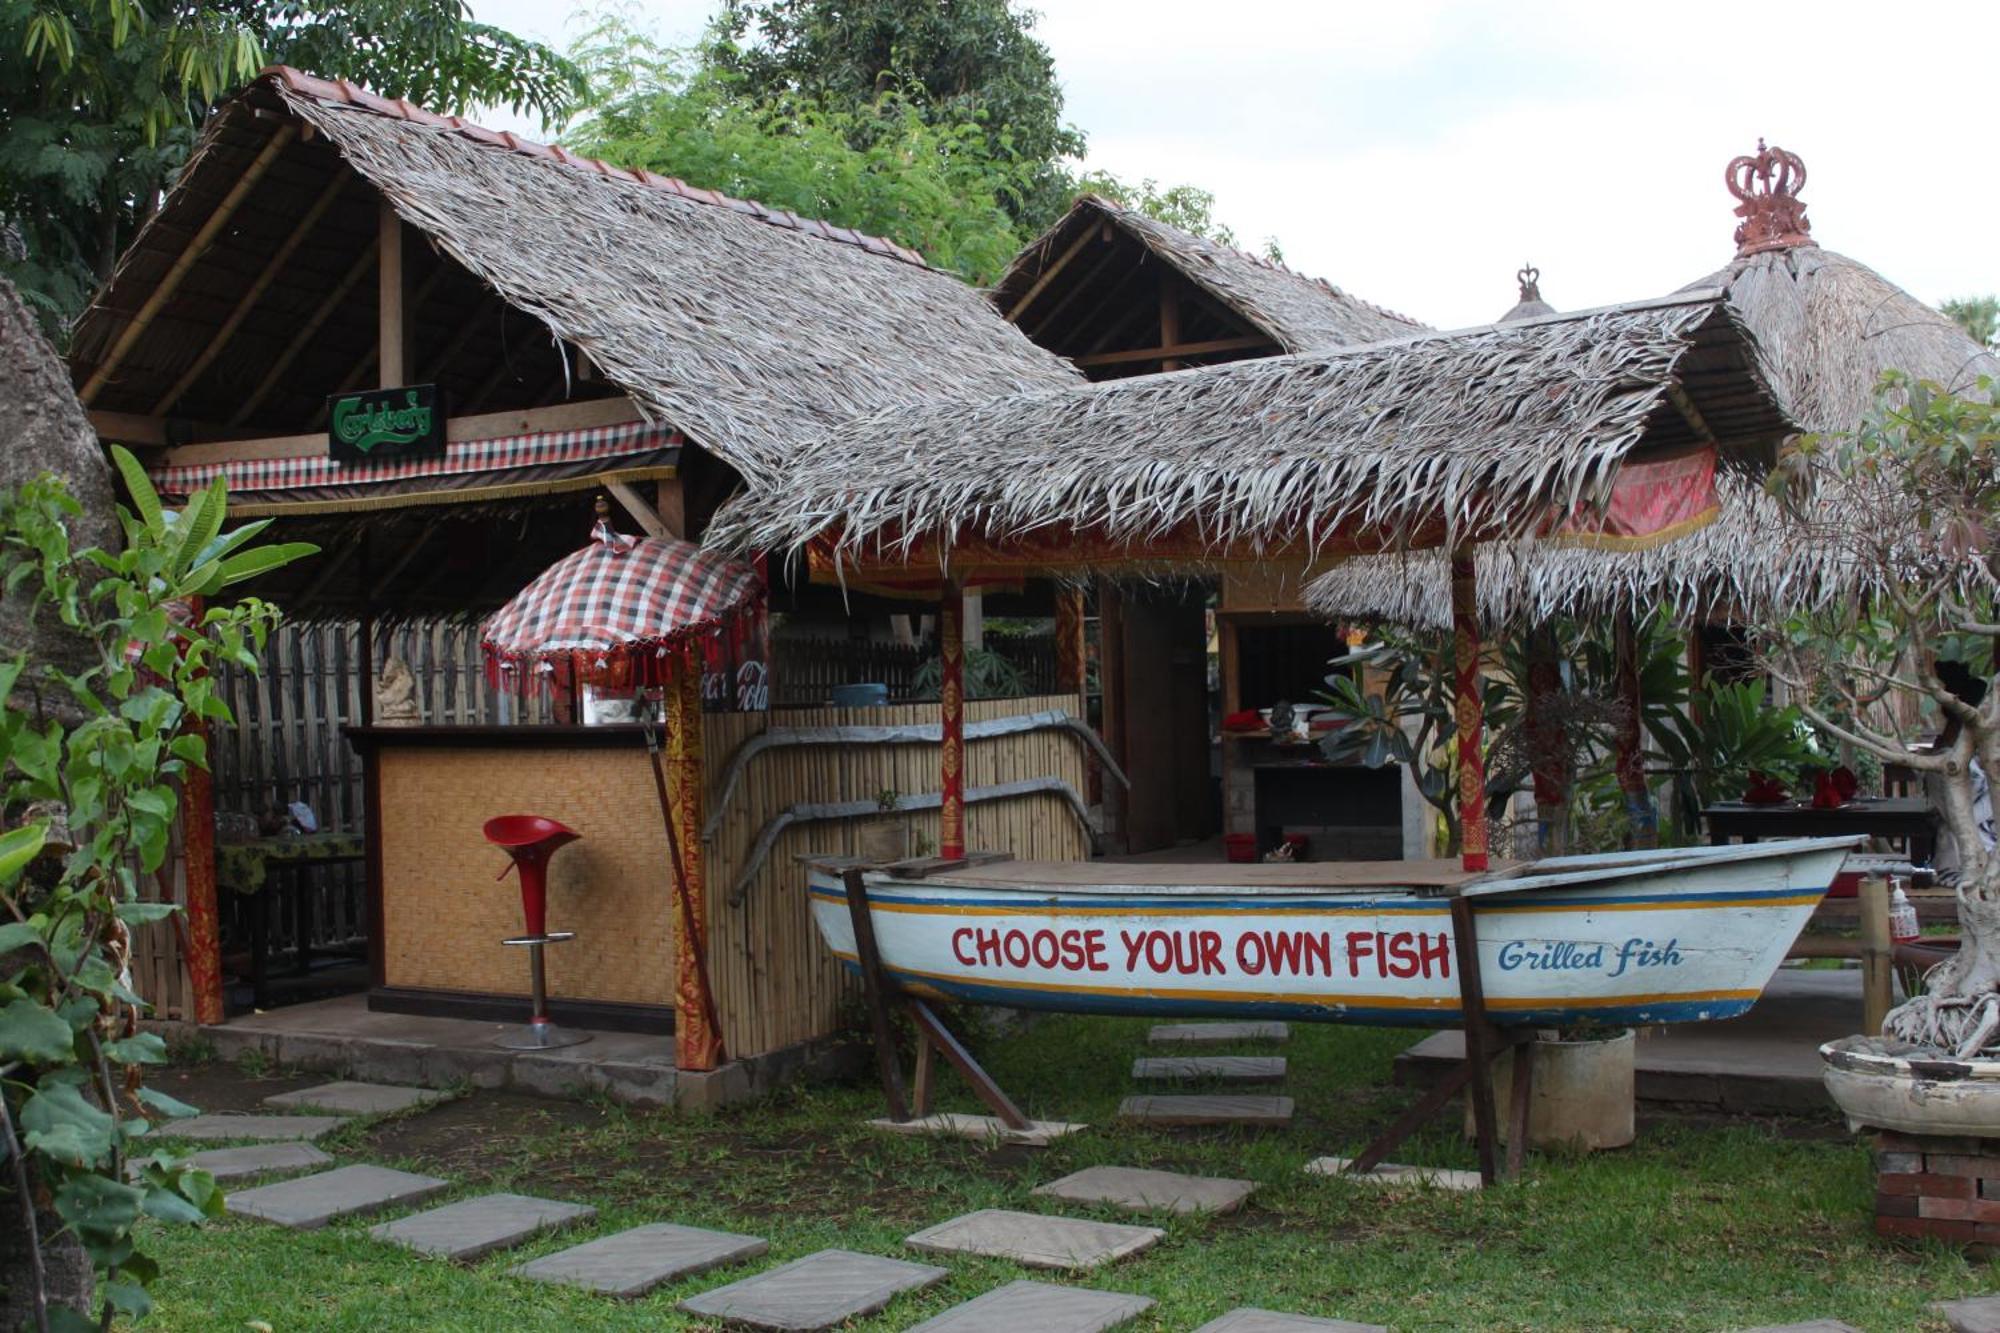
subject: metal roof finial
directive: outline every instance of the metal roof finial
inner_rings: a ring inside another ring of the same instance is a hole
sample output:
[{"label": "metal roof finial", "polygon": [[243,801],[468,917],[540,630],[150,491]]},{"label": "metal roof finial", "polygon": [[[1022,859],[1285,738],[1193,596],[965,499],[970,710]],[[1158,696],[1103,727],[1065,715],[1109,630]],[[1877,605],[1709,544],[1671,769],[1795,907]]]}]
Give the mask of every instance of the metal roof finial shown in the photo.
[{"label": "metal roof finial", "polygon": [[1725,174],[1726,187],[1739,202],[1733,213],[1742,219],[1734,234],[1738,258],[1772,250],[1814,245],[1803,203],[1798,196],[1808,177],[1801,157],[1784,149],[1768,147],[1760,136],[1756,155],[1733,158]]},{"label": "metal roof finial", "polygon": [[1519,286],[1519,297],[1522,302],[1538,301],[1542,299],[1538,288],[1539,269],[1530,263],[1526,263],[1517,273],[1517,279]]}]

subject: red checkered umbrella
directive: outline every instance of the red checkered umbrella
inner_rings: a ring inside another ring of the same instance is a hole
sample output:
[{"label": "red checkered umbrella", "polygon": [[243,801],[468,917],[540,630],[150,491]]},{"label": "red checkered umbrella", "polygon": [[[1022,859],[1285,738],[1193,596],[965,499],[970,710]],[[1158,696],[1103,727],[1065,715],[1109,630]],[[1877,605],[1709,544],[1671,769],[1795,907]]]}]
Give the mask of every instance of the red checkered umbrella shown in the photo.
[{"label": "red checkered umbrella", "polygon": [[760,605],[763,583],[754,567],[680,540],[620,535],[600,518],[587,546],[551,566],[484,623],[481,641],[490,674],[498,684],[509,678],[521,688],[538,675],[550,675],[565,661],[575,670],[571,679],[618,688],[664,684],[670,665],[704,636],[719,631],[735,617]]}]

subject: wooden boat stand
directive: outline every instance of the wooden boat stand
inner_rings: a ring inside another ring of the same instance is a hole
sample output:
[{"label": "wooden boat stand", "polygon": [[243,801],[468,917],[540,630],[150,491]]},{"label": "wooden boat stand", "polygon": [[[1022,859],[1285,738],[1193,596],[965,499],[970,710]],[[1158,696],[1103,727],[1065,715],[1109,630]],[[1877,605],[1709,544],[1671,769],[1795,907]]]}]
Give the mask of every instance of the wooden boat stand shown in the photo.
[{"label": "wooden boat stand", "polygon": [[[1534,1042],[1533,1030],[1506,1033],[1491,1023],[1484,1001],[1473,899],[1454,895],[1450,904],[1465,1034],[1465,1058],[1354,1158],[1344,1173],[1364,1174],[1383,1162],[1395,1148],[1435,1116],[1459,1091],[1470,1089],[1481,1183],[1488,1186],[1503,1178],[1492,1071],[1494,1061],[1511,1049],[1514,1053],[1504,1179],[1520,1176],[1528,1133]],[[941,1053],[998,1119],[1010,1129],[1029,1129],[1028,1119],[921,998],[909,994],[882,968],[864,878],[868,865],[839,864],[881,1079],[891,1118],[899,1122],[930,1115],[934,1088],[934,1053]],[[914,1086],[905,1085],[891,1021],[891,1000],[900,996],[917,1031]],[[896,867],[900,874],[935,873],[971,862],[967,861]]]}]

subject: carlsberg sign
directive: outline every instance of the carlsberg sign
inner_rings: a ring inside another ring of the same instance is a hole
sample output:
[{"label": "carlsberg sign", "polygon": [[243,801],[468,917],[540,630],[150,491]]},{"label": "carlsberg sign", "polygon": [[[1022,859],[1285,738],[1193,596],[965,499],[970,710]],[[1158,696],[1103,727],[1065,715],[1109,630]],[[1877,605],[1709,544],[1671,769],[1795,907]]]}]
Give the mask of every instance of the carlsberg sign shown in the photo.
[{"label": "carlsberg sign", "polygon": [[351,462],[382,461],[443,452],[445,446],[444,415],[436,385],[418,385],[336,396],[329,400],[329,452],[334,459]]}]

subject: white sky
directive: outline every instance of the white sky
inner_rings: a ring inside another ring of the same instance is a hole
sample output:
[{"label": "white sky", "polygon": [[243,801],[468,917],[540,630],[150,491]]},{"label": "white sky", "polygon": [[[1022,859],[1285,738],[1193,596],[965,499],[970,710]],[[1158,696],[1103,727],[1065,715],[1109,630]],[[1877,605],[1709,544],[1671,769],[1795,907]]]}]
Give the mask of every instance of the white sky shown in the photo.
[{"label": "white sky", "polygon": [[[1514,270],[1532,259],[1549,302],[1566,310],[1663,293],[1716,270],[1732,256],[1733,202],[1721,184],[1726,163],[1764,137],[1803,156],[1811,177],[1804,191],[1817,240],[1874,267],[1927,302],[2000,290],[2000,174],[1988,152],[1996,111],[1986,70],[2000,43],[2000,6],[1985,0],[1860,6],[1847,0],[1479,3],[1405,0],[1042,0],[1038,33],[1053,53],[1069,120],[1089,134],[1089,166],[1214,190],[1218,216],[1248,249],[1275,235],[1291,267],[1444,328],[1490,321],[1514,303]],[[574,35],[561,0],[472,0],[479,18],[559,45]],[[668,41],[692,40],[712,7],[710,0],[638,0],[637,11]],[[486,119],[529,133],[503,114]]]}]

